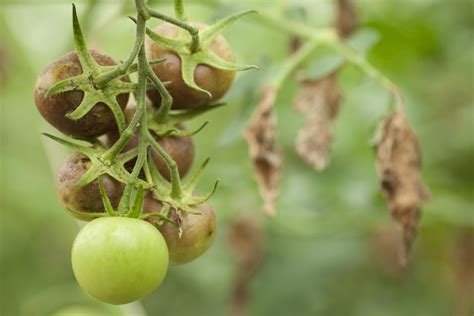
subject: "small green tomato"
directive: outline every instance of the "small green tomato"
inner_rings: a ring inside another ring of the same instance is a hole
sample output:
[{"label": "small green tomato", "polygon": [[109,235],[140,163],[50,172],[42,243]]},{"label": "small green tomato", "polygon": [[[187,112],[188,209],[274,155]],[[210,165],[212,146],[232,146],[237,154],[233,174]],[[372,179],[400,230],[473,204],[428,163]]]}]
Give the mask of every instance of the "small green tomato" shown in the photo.
[{"label": "small green tomato", "polygon": [[144,298],[157,288],[163,282],[169,263],[167,244],[161,234],[152,224],[139,219],[119,217],[102,217],[89,222],[78,234],[73,244],[72,251],[72,266],[75,277],[81,287],[87,294],[96,299],[111,304],[125,304]]}]

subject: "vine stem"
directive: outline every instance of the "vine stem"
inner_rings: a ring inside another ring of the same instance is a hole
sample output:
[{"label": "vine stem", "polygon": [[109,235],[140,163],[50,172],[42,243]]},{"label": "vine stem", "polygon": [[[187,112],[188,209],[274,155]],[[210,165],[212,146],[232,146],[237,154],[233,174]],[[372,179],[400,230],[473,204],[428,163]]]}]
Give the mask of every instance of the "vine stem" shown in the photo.
[{"label": "vine stem", "polygon": [[192,39],[190,49],[191,53],[196,53],[200,48],[199,30],[191,25],[186,23],[185,22],[162,14],[158,12],[151,9],[148,9],[150,16],[164,21],[177,26],[187,31],[191,35]]},{"label": "vine stem", "polygon": [[[333,28],[328,28],[315,30],[302,24],[287,21],[269,14],[262,12],[255,17],[261,22],[271,26],[284,32],[308,39],[328,46],[332,48],[347,60],[369,76],[377,81],[382,86],[391,92],[395,99],[398,108],[403,112],[404,110],[404,101],[399,87],[371,64],[357,51],[346,44]],[[285,66],[282,77],[286,77],[291,70],[298,65],[298,55]]]},{"label": "vine stem", "polygon": [[[137,56],[138,60],[138,78],[136,95],[137,105],[137,109],[132,121],[116,143],[112,148],[119,151],[133,135],[136,128],[139,126],[139,133],[138,156],[130,178],[126,185],[121,199],[119,205],[119,213],[127,213],[130,208],[130,199],[133,189],[136,185],[136,181],[142,168],[146,161],[147,155],[147,140],[146,136],[148,131],[146,117],[146,84],[148,73],[147,71],[149,67],[145,52],[144,39],[145,30],[147,15],[143,13],[143,8],[140,3],[141,1],[137,0],[137,37],[140,41],[137,46],[139,47]],[[143,33],[138,34],[139,29]]]},{"label": "vine stem", "polygon": [[187,20],[184,8],[183,1],[181,0],[174,0],[174,6],[175,14],[176,18],[181,19],[179,20],[185,21]]},{"label": "vine stem", "polygon": [[148,130],[147,132],[147,137],[150,144],[158,153],[165,161],[168,167],[170,174],[172,190],[171,191],[171,197],[176,199],[182,197],[182,193],[181,184],[179,173],[176,162],[169,155],[159,144],[154,138]]}]

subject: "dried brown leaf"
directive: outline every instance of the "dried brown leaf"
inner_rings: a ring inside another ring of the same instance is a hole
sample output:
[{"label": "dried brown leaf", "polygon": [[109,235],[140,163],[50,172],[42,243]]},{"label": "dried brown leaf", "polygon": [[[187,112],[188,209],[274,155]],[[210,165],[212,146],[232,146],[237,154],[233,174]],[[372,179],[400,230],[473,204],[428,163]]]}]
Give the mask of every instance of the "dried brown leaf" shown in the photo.
[{"label": "dried brown leaf", "polygon": [[407,255],[415,238],[422,205],[428,198],[429,194],[427,188],[423,185],[421,177],[421,155],[418,142],[416,136],[406,120],[404,113],[397,111],[385,120],[382,124],[380,138],[377,143],[377,158],[376,165],[378,173],[381,179],[381,189],[386,199],[393,218],[400,224],[403,230],[405,250]]},{"label": "dried brown leaf", "polygon": [[353,33],[357,26],[358,21],[357,20],[357,16],[354,4],[352,0],[337,0],[337,7],[336,24],[336,28],[338,32],[341,37],[347,37]]},{"label": "dried brown leaf", "polygon": [[273,110],[277,92],[274,86],[267,86],[262,89],[260,101],[253,113],[245,131],[245,137],[249,146],[249,153],[255,169],[259,186],[260,193],[264,201],[264,205],[263,210],[266,215],[273,216],[276,211],[276,200],[278,196],[279,178],[280,180],[282,165],[282,155],[276,144],[276,116]]},{"label": "dried brown leaf", "polygon": [[247,215],[237,218],[231,225],[229,236],[229,241],[230,247],[234,254],[237,260],[237,268],[233,285],[231,300],[231,315],[236,316],[242,316],[247,314],[247,308],[249,295],[248,294],[249,285],[259,266],[261,265],[264,254],[264,235],[262,227],[260,223],[255,217]]},{"label": "dried brown leaf", "polygon": [[322,170],[326,168],[330,161],[330,153],[332,138],[332,123],[338,112],[340,102],[342,98],[340,89],[337,83],[337,72],[333,73],[321,79],[313,80],[306,80],[302,83],[302,87],[294,101],[294,108],[305,115],[305,125],[299,132],[296,141],[296,149],[301,158],[316,170]]},{"label": "dried brown leaf", "polygon": [[403,277],[406,271],[407,264],[404,246],[403,233],[401,226],[393,222],[382,223],[377,226],[372,233],[369,240],[369,244],[371,257],[380,269],[388,275],[398,278]]}]

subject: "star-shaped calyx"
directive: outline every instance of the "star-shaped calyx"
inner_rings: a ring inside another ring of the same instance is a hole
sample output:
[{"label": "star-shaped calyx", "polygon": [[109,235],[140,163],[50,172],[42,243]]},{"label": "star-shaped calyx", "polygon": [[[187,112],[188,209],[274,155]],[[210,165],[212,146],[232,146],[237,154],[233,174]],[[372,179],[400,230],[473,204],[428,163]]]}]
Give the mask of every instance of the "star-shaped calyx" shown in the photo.
[{"label": "star-shaped calyx", "polygon": [[83,36],[78,19],[75,6],[73,4],[73,24],[74,44],[82,69],[82,74],[61,81],[52,86],[45,95],[46,98],[59,93],[76,90],[84,91],[83,99],[80,105],[73,111],[65,115],[70,119],[77,120],[83,117],[94,108],[97,103],[104,103],[110,109],[114,116],[120,131],[124,130],[126,126],[125,118],[122,110],[116,99],[118,95],[123,94],[132,93],[136,91],[137,85],[132,83],[121,80],[124,76],[137,71],[136,63],[130,67],[123,73],[118,73],[117,76],[105,82],[98,81],[99,76],[109,72],[122,65],[114,66],[100,66],[94,59],[88,49]]},{"label": "star-shaped calyx", "polygon": [[149,135],[150,145],[164,158],[168,165],[171,177],[171,182],[168,182],[160,173],[153,162],[150,156],[148,160],[150,162],[144,165],[144,169],[146,178],[149,183],[153,183],[151,190],[155,198],[164,204],[164,210],[168,210],[171,208],[175,210],[187,212],[194,214],[199,214],[193,207],[204,203],[215,193],[219,181],[217,180],[209,193],[203,196],[197,195],[194,190],[205,168],[209,161],[209,158],[187,178],[183,181],[180,179],[175,162],[171,160],[156,141],[150,133]]},{"label": "star-shaped calyx", "polygon": [[162,137],[172,136],[179,137],[183,137],[192,136],[200,132],[210,121],[206,121],[196,129],[191,131],[182,130],[182,124],[212,110],[216,109],[226,104],[224,103],[218,103],[216,104],[211,104],[191,109],[186,110],[169,112],[164,118],[160,117],[160,109],[156,110],[150,117],[148,121],[148,126],[157,136]]},{"label": "star-shaped calyx", "polygon": [[[107,152],[107,149],[99,145],[91,146],[84,146],[50,134],[44,133],[43,135],[57,142],[75,152],[77,152],[87,157],[90,161],[90,166],[86,173],[80,178],[76,184],[76,186],[81,187],[85,186],[101,176],[106,174],[123,183],[127,183],[130,181],[131,177],[130,173],[125,169],[124,164],[129,161],[137,157],[138,152],[137,148],[120,154],[116,156],[113,162],[104,158]],[[137,179],[137,183],[144,188],[148,188],[152,186],[143,180]]]},{"label": "star-shaped calyx", "polygon": [[[218,56],[211,50],[211,46],[215,38],[225,29],[242,16],[256,11],[244,11],[223,19],[203,30],[198,30],[197,36],[192,36],[187,32],[181,32],[177,38],[172,39],[166,38],[147,28],[146,33],[154,42],[179,56],[181,61],[181,74],[186,85],[196,90],[204,93],[212,97],[210,92],[199,87],[195,81],[195,71],[197,66],[201,64],[207,65],[218,69],[232,71],[241,71],[251,69],[259,69],[254,65],[241,65],[227,61]],[[153,11],[150,11],[150,12],[153,17]],[[199,41],[196,43],[196,38]]]}]

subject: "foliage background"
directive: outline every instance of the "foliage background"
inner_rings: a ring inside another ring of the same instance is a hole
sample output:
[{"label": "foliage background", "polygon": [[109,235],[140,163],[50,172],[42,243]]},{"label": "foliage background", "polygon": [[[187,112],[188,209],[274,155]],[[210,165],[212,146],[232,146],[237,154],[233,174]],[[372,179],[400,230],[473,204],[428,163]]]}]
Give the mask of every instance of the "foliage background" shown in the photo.
[{"label": "foliage background", "polygon": [[[214,246],[203,257],[188,265],[170,268],[164,285],[143,301],[143,309],[138,305],[117,309],[94,302],[83,294],[76,284],[70,268],[70,248],[78,228],[77,223],[63,212],[54,194],[53,171],[66,155],[63,150],[40,136],[40,132],[53,131],[42,119],[34,107],[32,93],[37,73],[50,61],[71,49],[71,7],[68,1],[3,0],[0,5],[1,199],[1,244],[0,315],[51,315],[64,308],[83,308],[82,315],[139,315],[145,311],[149,315],[223,315],[227,313],[235,263],[227,241],[229,222],[241,212],[258,214],[265,226],[266,239],[265,262],[251,283],[250,315],[452,315],[455,308],[455,267],[453,263],[453,243],[461,231],[473,227],[474,149],[474,77],[473,5],[471,1],[416,0],[382,1],[356,0],[361,27],[369,29],[370,39],[379,38],[368,53],[368,59],[401,86],[408,103],[408,117],[419,137],[424,157],[424,178],[432,193],[432,198],[425,208],[410,270],[403,278],[386,272],[371,256],[369,242],[373,229],[390,218],[379,190],[374,165],[374,154],[368,143],[376,123],[388,110],[388,95],[380,86],[352,67],[346,67],[340,78],[345,97],[335,128],[332,163],[328,170],[318,174],[305,165],[295,154],[293,142],[303,118],[293,112],[291,102],[298,85],[290,81],[280,95],[277,107],[279,119],[279,142],[285,153],[285,166],[277,217],[270,221],[260,216],[258,210],[260,203],[241,131],[256,101],[258,88],[288,54],[288,37],[259,24],[252,18],[246,18],[225,33],[240,62],[261,64],[262,71],[241,74],[226,99],[228,106],[209,114],[212,124],[196,137],[198,162],[210,155],[212,160],[200,189],[206,190],[215,178],[221,178],[221,186],[212,200],[219,217],[219,233]],[[309,23],[316,26],[331,25],[334,7],[331,0],[305,1],[249,1],[208,1],[186,1],[188,15],[197,20],[210,21],[241,8],[253,8],[275,12],[284,9],[288,18],[299,18],[300,8],[305,8]],[[119,59],[124,59],[132,46],[134,26],[124,16],[110,23],[98,37],[95,28],[113,15],[119,4],[113,1],[100,1],[91,19],[88,37],[95,37],[94,44]],[[171,1],[154,1],[157,9],[171,14]],[[76,0],[81,13],[88,2]],[[330,52],[321,52],[318,60],[323,60]]]}]

